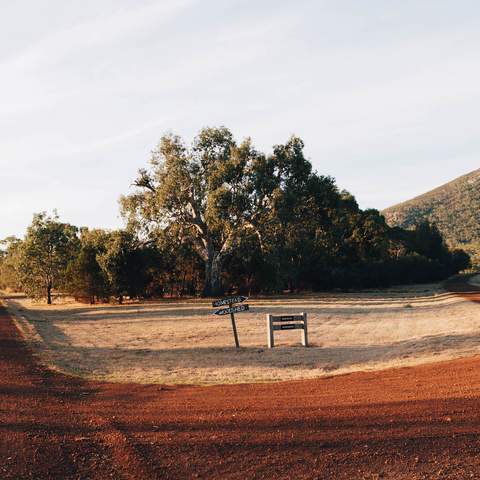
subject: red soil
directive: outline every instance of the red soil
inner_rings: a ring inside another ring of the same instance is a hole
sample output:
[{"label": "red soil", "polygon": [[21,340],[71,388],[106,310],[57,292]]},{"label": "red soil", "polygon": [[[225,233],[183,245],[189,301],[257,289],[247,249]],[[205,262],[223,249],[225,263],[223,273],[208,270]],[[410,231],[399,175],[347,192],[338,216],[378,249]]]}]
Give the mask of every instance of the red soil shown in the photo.
[{"label": "red soil", "polygon": [[[265,384],[202,387],[181,387],[95,383],[53,373],[40,366],[19,335],[6,311],[1,309],[0,317],[0,479],[7,479],[209,479],[409,479],[455,479],[480,478],[480,357],[370,373],[359,373],[315,380]],[[480,302],[480,294],[458,293]],[[467,288],[456,286],[457,291]]]}]

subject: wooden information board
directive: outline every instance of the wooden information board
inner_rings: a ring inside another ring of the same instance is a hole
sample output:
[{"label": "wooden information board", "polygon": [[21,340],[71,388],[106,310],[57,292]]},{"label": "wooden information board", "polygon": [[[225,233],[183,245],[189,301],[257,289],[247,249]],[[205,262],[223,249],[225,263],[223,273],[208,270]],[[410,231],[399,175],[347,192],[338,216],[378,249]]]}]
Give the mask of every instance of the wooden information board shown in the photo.
[{"label": "wooden information board", "polygon": [[275,316],[267,313],[267,334],[268,348],[274,348],[274,332],[281,330],[293,330],[298,329],[302,330],[302,336],[301,338],[303,346],[308,347],[308,337],[307,314],[304,312],[298,315],[291,315]]}]

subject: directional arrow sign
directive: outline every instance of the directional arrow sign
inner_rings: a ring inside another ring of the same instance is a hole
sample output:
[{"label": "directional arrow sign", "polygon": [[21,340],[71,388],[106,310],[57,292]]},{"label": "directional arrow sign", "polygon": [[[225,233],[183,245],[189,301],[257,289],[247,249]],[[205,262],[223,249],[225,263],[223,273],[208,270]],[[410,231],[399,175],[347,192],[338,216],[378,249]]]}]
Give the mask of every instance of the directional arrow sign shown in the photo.
[{"label": "directional arrow sign", "polygon": [[217,300],[212,302],[212,306],[214,307],[218,307],[226,305],[229,305],[237,303],[241,303],[248,299],[248,297],[244,296],[232,296],[234,297],[229,297]]},{"label": "directional arrow sign", "polygon": [[244,305],[239,305],[223,309],[216,310],[214,313],[216,315],[224,315],[237,313],[247,311],[249,310],[249,305],[247,304],[242,304]]}]

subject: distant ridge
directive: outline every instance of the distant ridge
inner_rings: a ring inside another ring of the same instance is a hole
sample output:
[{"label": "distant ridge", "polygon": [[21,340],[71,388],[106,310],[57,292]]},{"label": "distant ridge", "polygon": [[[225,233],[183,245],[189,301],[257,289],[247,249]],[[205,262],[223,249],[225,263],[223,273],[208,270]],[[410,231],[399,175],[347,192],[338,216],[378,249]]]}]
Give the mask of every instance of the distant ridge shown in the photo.
[{"label": "distant ridge", "polygon": [[382,212],[389,224],[393,226],[400,226],[404,228],[410,228],[424,220],[434,222],[443,234],[449,244],[453,246],[470,246],[476,252],[480,252],[480,169],[471,172],[419,196],[388,208]]}]

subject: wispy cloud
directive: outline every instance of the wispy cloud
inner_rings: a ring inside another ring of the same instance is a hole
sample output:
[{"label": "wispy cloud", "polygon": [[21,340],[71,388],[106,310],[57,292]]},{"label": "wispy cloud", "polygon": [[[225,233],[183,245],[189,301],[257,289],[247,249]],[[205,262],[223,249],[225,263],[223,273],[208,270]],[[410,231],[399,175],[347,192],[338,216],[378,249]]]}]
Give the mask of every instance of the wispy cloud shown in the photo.
[{"label": "wispy cloud", "polygon": [[166,23],[171,22],[186,9],[195,4],[199,0],[163,0],[129,8],[121,8],[100,17],[52,33],[19,52],[12,50],[12,55],[0,64],[0,75],[2,86],[0,93],[0,102],[3,114],[17,116],[30,111],[36,111],[49,108],[79,94],[81,90],[80,85],[60,86],[62,77],[51,75],[49,81],[39,82],[40,77],[55,72],[60,62],[66,62],[68,67],[76,58],[85,56],[84,51],[115,48],[115,41],[134,41],[137,34],[160,28]]},{"label": "wispy cloud", "polygon": [[173,21],[181,12],[195,4],[199,0],[161,0],[129,8],[120,8],[109,14],[53,33],[37,43],[20,52],[14,54],[0,65],[1,71],[16,70],[22,70],[26,72],[51,65],[68,56],[73,55],[79,50],[103,47],[114,42],[120,38],[124,40],[142,31],[160,27],[167,22]]},{"label": "wispy cloud", "polygon": [[[154,130],[159,131],[168,129],[167,118],[149,121],[139,126],[121,132],[116,135],[97,140],[89,144],[78,146],[71,146],[69,149],[62,152],[56,152],[56,155],[63,156],[78,155],[78,154],[95,152],[110,147],[121,144],[138,136],[146,132]],[[168,120],[172,120],[171,116]]]}]

